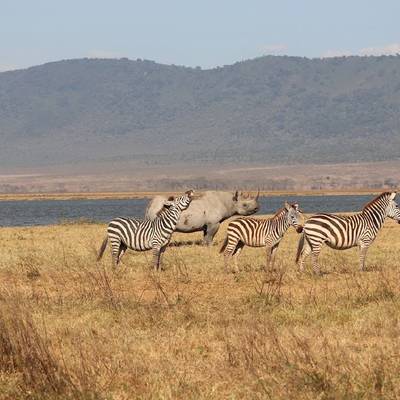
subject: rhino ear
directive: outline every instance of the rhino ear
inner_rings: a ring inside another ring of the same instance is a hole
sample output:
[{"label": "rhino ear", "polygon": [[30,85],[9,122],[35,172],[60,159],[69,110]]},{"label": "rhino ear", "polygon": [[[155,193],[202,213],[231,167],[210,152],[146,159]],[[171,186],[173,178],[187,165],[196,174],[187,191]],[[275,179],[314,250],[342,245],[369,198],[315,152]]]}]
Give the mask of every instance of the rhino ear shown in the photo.
[{"label": "rhino ear", "polygon": [[234,202],[238,201],[239,194],[240,193],[236,190],[232,199],[234,200],[232,201],[236,201]]}]

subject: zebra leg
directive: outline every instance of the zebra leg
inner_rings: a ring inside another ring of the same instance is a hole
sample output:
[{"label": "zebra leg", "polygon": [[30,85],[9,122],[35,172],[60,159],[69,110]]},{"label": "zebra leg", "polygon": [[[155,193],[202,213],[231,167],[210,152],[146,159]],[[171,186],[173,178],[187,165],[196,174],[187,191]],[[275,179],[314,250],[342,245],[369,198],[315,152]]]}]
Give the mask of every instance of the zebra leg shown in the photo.
[{"label": "zebra leg", "polygon": [[232,256],[235,254],[237,246],[238,246],[238,241],[236,240],[230,241],[230,239],[228,236],[228,242],[225,248],[224,253],[224,262],[225,272],[229,272],[229,262]]},{"label": "zebra leg", "polygon": [[271,252],[271,270],[274,270],[275,266],[275,260],[276,254],[279,244],[278,242],[277,244],[272,247]]},{"label": "zebra leg", "polygon": [[321,275],[321,271],[318,263],[318,259],[321,249],[321,247],[320,246],[312,248],[312,263],[313,269],[315,274],[320,275]]},{"label": "zebra leg", "polygon": [[153,267],[155,271],[158,271],[160,266],[160,265],[161,247],[156,247],[154,248],[153,249]]},{"label": "zebra leg", "polygon": [[121,242],[119,249],[119,253],[117,257],[117,264],[119,264],[123,256],[127,249],[127,246],[123,243]]},{"label": "zebra leg", "polygon": [[268,246],[266,246],[266,257],[265,272],[268,272],[270,269],[271,261],[272,251],[272,247]]},{"label": "zebra leg", "polygon": [[360,265],[360,271],[364,271],[365,270],[366,260],[366,256],[368,248],[369,247],[364,244],[360,244],[359,247],[359,251],[360,251],[359,255]]},{"label": "zebra leg", "polygon": [[122,243],[120,238],[112,237],[111,239],[110,237],[111,251],[112,259],[114,267],[116,267],[118,264],[120,260],[120,256],[121,246]]},{"label": "zebra leg", "polygon": [[234,271],[235,273],[239,272],[238,261],[239,256],[244,246],[245,245],[241,242],[240,241],[237,245],[235,250],[233,254],[234,256]]},{"label": "zebra leg", "polygon": [[160,250],[159,263],[159,269],[160,267],[163,271],[163,267],[162,264],[161,259],[167,247],[168,246],[163,246],[163,248],[162,246]]},{"label": "zebra leg", "polygon": [[206,225],[206,226],[203,232],[204,232],[204,234],[203,243],[208,246],[212,245],[213,239],[218,230],[220,226],[219,222],[215,224],[210,224]]},{"label": "zebra leg", "polygon": [[307,241],[305,240],[303,249],[302,250],[299,261],[298,265],[300,273],[304,271],[304,265],[307,258],[311,253],[311,247]]}]

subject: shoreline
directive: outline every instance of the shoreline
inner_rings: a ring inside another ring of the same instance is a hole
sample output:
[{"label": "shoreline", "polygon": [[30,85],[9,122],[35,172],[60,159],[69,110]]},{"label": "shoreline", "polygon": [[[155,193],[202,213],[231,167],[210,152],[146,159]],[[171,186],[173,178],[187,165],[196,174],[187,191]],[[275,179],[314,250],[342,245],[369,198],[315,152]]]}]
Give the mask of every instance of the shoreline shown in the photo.
[{"label": "shoreline", "polygon": [[[125,199],[146,199],[151,198],[157,195],[173,195],[181,193],[176,191],[137,191],[133,192],[88,192],[52,193],[20,193],[0,194],[0,201],[24,201],[57,200],[101,200],[108,199],[112,200]],[[260,191],[260,196],[264,197],[291,196],[323,196],[327,195],[331,196],[350,195],[376,195],[390,189],[359,189],[357,190],[324,190],[284,191]],[[255,195],[258,191],[251,191],[249,192]],[[198,191],[200,194],[204,190]]]}]

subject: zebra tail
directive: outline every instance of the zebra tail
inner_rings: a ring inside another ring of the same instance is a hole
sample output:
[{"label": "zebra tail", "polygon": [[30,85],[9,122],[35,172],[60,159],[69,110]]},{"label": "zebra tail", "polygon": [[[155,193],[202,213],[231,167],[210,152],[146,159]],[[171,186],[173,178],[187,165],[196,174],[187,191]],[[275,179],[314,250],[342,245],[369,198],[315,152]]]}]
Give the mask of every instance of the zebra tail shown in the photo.
[{"label": "zebra tail", "polygon": [[298,263],[299,260],[304,246],[305,236],[304,230],[303,233],[301,235],[298,245],[297,251],[296,258],[295,262]]},{"label": "zebra tail", "polygon": [[108,240],[108,236],[106,236],[103,241],[101,247],[100,247],[97,259],[98,262],[102,257],[107,245]]},{"label": "zebra tail", "polygon": [[223,253],[228,243],[228,237],[227,235],[222,246],[219,251],[219,253]]}]

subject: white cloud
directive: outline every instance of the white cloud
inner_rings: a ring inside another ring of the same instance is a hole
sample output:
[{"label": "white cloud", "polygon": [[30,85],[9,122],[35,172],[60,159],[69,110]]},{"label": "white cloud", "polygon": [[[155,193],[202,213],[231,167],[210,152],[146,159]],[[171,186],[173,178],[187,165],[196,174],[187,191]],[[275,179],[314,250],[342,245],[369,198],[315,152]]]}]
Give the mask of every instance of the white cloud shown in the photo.
[{"label": "white cloud", "polygon": [[281,54],[287,50],[287,45],[283,44],[268,44],[261,46],[261,48],[260,49],[263,54],[271,54],[275,55],[277,54]]},{"label": "white cloud", "polygon": [[360,56],[361,55],[372,56],[389,55],[393,55],[400,54],[400,43],[393,43],[382,46],[364,48],[359,51]]},{"label": "white cloud", "polygon": [[339,57],[348,56],[352,55],[350,51],[342,50],[328,50],[324,53],[323,53],[321,57],[324,58]]},{"label": "white cloud", "polygon": [[13,70],[18,69],[18,66],[9,64],[0,64],[0,72],[10,71]]},{"label": "white cloud", "polygon": [[374,56],[389,55],[393,55],[400,54],[400,43],[393,43],[380,46],[372,47],[368,47],[357,50],[353,52],[346,50],[329,50],[325,52],[321,55],[322,58],[337,57],[356,55],[361,56]]},{"label": "white cloud", "polygon": [[121,58],[125,56],[119,53],[105,50],[92,50],[87,53],[87,57],[90,58],[112,59],[117,58]]}]

